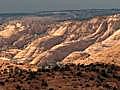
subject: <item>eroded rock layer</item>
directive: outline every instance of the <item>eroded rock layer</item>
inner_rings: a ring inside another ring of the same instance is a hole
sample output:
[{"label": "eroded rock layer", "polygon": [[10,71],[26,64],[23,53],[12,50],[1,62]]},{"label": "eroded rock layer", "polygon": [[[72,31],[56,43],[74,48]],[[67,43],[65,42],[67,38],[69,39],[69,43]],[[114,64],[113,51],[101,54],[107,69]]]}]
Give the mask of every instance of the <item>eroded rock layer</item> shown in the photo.
[{"label": "eroded rock layer", "polygon": [[89,64],[95,62],[110,63],[114,64],[119,65],[119,53],[120,47],[119,49],[120,41],[120,14],[115,14],[117,15],[95,17],[88,20],[78,21],[74,20],[60,21],[51,21],[47,19],[49,21],[45,21],[41,18],[37,17],[26,17],[22,18],[19,20],[10,21],[2,25],[2,29],[0,32],[0,59],[14,61],[18,63],[24,63],[41,66],[51,65],[55,65],[59,63],[63,63],[64,64],[68,63],[83,64]]}]

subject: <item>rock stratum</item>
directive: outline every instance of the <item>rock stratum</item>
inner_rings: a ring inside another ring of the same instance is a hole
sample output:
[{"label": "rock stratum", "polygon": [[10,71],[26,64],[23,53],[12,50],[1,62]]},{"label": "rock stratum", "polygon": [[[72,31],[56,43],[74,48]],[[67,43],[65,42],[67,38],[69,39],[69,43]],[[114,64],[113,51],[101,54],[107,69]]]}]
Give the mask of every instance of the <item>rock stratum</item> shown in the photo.
[{"label": "rock stratum", "polygon": [[[25,90],[50,90],[54,90],[52,89],[58,90],[58,86],[62,90],[87,90],[82,88],[88,87],[88,90],[94,88],[95,90],[104,90],[104,87],[106,88],[118,90],[120,89],[120,83],[119,78],[120,80],[120,68],[115,72],[110,70],[110,76],[104,76],[103,74],[109,73],[109,71],[93,70],[95,66],[99,65],[99,69],[103,67],[109,68],[110,67],[120,67],[120,14],[114,14],[116,15],[102,16],[98,16],[85,20],[74,20],[56,21],[49,18],[43,18],[35,16],[28,16],[21,18],[17,20],[12,20],[8,22],[2,24],[0,30],[0,47],[1,73],[1,77],[5,77],[4,69],[9,67],[6,66],[12,65],[12,67],[15,67],[20,70],[28,70],[26,71],[21,71],[22,74],[26,73],[27,76],[24,78],[32,78],[28,76],[32,74],[36,79],[29,82],[37,83],[36,78],[40,73],[37,68],[42,67],[46,68],[45,74],[41,76],[37,78],[42,81],[38,82],[46,86],[42,89],[41,89],[35,85],[36,87],[33,86],[33,89],[31,89],[27,83],[23,85],[19,83],[15,90],[20,90],[20,86],[26,88]],[[9,81],[10,77],[17,78],[16,74],[12,72],[11,73],[14,77],[10,76],[8,71],[8,82],[5,82],[3,78],[0,82],[1,85],[11,85],[5,87],[0,87],[6,90],[7,87],[11,87],[12,89],[9,90],[14,90],[12,87],[15,83],[9,84],[13,81]],[[75,85],[75,83],[72,79],[77,78],[76,75],[84,78],[83,82],[84,82],[93,83],[90,85],[88,84],[82,85],[82,79],[75,82],[81,82],[81,87],[75,86],[75,88],[71,89],[72,81]],[[98,79],[98,83],[102,82],[101,86],[96,84],[97,79],[93,80],[93,79],[89,81],[86,77],[91,78],[92,75],[100,78],[100,82]],[[47,82],[55,87],[48,89],[48,85],[46,81],[45,82],[45,77],[49,77],[51,81]],[[72,78],[68,86],[62,87],[64,83],[62,82],[66,82],[70,76]],[[62,69],[64,73],[60,76],[56,76],[63,72],[55,69],[62,65]],[[55,85],[58,77],[61,81],[62,84],[57,86]],[[70,67],[75,68],[81,68],[79,72],[79,70],[75,71],[70,69]],[[52,67],[53,72],[53,75],[47,75],[51,73],[48,69]],[[64,77],[64,74],[68,74],[67,79],[61,79],[62,76]],[[108,82],[110,80],[105,77],[113,78],[113,81]],[[34,71],[28,72],[29,68]],[[51,80],[55,75],[56,79]],[[35,77],[33,74],[35,73],[37,73]],[[16,82],[19,82],[19,77]],[[114,73],[118,73],[115,76]],[[87,76],[89,73],[91,76]],[[109,86],[103,86],[107,84]],[[114,87],[110,86],[114,84]],[[95,65],[99,62],[100,64]],[[26,79],[25,83],[28,82]],[[88,69],[88,73],[87,71],[86,67]],[[66,68],[68,73],[66,73]],[[14,68],[12,68],[13,72]],[[97,85],[99,88],[97,89]],[[79,74],[73,74],[78,73]]]}]

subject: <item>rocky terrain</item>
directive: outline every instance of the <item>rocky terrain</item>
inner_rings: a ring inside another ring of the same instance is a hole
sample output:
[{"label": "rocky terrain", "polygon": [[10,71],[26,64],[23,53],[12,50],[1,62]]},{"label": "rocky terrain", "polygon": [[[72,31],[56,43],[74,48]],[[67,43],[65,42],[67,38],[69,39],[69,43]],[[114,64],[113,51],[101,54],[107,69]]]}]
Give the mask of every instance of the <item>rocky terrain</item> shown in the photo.
[{"label": "rocky terrain", "polygon": [[94,90],[119,90],[120,88],[120,67],[113,65],[100,64],[96,63],[97,64],[83,65],[79,65],[71,64],[67,65],[57,66],[51,69],[42,69],[38,68],[37,70],[34,68],[26,70],[27,69],[21,69],[21,66],[17,66],[13,64],[11,65],[7,62],[5,62],[0,65],[1,66],[0,73],[0,89],[3,90]]},{"label": "rocky terrain", "polygon": [[59,21],[48,17],[30,16],[26,16],[19,19],[7,21],[0,26],[0,61],[1,59],[0,66],[0,86],[1,90],[93,90],[91,89],[100,90],[119,90],[120,88],[120,30],[120,14],[113,14],[115,15],[97,16],[89,19],[83,20],[69,20]]}]

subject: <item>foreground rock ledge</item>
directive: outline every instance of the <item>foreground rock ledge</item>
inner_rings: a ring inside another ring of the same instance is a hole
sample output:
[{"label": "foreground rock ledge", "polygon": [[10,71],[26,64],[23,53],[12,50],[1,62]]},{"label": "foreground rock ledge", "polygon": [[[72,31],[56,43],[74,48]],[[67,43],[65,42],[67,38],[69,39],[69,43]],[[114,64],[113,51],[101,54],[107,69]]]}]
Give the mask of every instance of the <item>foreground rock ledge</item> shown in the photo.
[{"label": "foreground rock ledge", "polygon": [[[5,62],[0,65],[0,89],[3,90],[82,90],[87,89],[104,90],[108,89],[109,90],[119,90],[120,88],[120,67],[114,65],[100,64],[99,63],[87,65],[78,65],[72,64],[57,66],[51,69],[39,68],[35,71],[34,72],[33,67],[28,69],[28,65],[26,70],[24,67],[24,70],[19,64],[19,66],[12,64],[8,62]],[[24,66],[25,67],[25,64]]]}]

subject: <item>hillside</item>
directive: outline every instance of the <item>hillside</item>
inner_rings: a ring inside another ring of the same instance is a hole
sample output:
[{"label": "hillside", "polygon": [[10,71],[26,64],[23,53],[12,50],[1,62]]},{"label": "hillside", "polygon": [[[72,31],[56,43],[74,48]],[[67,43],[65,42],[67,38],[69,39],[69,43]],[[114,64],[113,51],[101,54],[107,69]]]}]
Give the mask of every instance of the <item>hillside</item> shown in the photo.
[{"label": "hillside", "polygon": [[101,50],[98,53],[102,51],[107,48],[110,48],[117,44],[118,44],[117,46],[119,46],[119,27],[120,29],[119,23],[120,25],[120,18],[119,14],[117,15],[110,16],[96,17],[89,20],[79,21],[72,21],[54,22],[50,22],[46,23],[41,20],[44,20],[38,17],[27,17],[17,21],[11,21],[7,24],[3,26],[3,30],[0,31],[1,42],[0,45],[1,49],[4,49],[0,51],[2,52],[13,53],[12,57],[5,57],[6,59],[10,59],[19,62],[34,64],[39,64],[44,66],[45,65],[54,64],[61,61],[70,54],[77,51],[80,53],[86,53],[92,55],[99,49]]},{"label": "hillside", "polygon": [[[87,75],[92,75],[94,74],[96,78],[98,76],[96,75],[101,75],[101,71],[100,70],[99,72],[90,69],[91,67],[99,65],[100,69],[103,67],[108,67],[105,70],[108,68],[113,66],[118,68],[117,72],[113,72],[116,70],[113,70],[112,76],[105,77],[101,85],[99,86],[105,87],[104,84],[110,79],[112,82],[117,83],[114,87],[110,86],[109,88],[114,88],[118,90],[120,89],[120,80],[119,82],[120,76],[120,68],[119,70],[120,64],[120,14],[113,14],[115,15],[97,16],[90,19],[82,20],[71,20],[57,21],[48,17],[30,16],[26,16],[19,19],[13,20],[8,21],[2,24],[0,28],[0,56],[1,64],[0,62],[1,70],[0,68],[1,72],[0,74],[2,78],[3,81],[5,76],[5,73],[2,73],[7,67],[9,72],[9,65],[13,67],[17,67],[18,69],[23,70],[22,73],[28,73],[25,75],[31,75],[31,73],[27,70],[31,69],[32,71],[31,72],[37,73],[39,79],[45,79],[47,73],[52,73],[52,71],[48,71],[53,69],[53,76],[61,80],[61,77],[57,77],[58,73],[62,74],[64,78],[64,74],[57,68],[67,69],[63,66],[69,65],[67,67],[68,69],[67,74],[73,79],[78,79],[74,73],[78,72],[78,71],[82,73],[84,72],[85,76],[83,81],[88,79],[86,79]],[[38,72],[42,73],[41,71],[37,71],[42,67],[46,70],[49,70],[46,72],[45,70],[45,74],[41,74],[44,76],[39,77]],[[81,69],[76,71],[72,70],[73,74],[68,74],[72,71],[68,68],[78,68],[76,67],[81,67]],[[93,88],[97,88],[96,80],[93,80],[93,82],[88,80],[88,84],[89,83],[91,82],[93,86],[96,86]],[[55,86],[54,84],[58,81],[55,79],[53,79],[54,81],[49,82],[49,84]],[[4,88],[3,90],[8,87],[13,87],[11,86],[15,84],[13,83],[8,85],[12,85],[10,86],[6,86],[8,82],[6,83],[5,86],[0,88]],[[18,84],[22,87],[29,88],[28,84]],[[70,87],[69,84],[67,88],[67,86],[59,90],[69,90]],[[8,79],[17,77],[19,77],[15,75],[15,77],[11,76],[7,77]],[[61,85],[63,86],[66,84],[61,81]],[[78,87],[78,89],[72,89],[74,90],[78,90],[83,87]],[[38,83],[42,83],[40,82],[36,82],[35,87]],[[90,70],[86,71],[86,68],[89,68]],[[57,88],[54,90],[57,90],[58,86],[57,86],[53,88]],[[82,83],[82,80],[78,81],[78,82]],[[49,75],[50,80],[52,79],[51,75],[50,77]],[[33,79],[33,83],[35,83],[34,78]],[[6,75],[9,75],[9,73],[6,73]],[[114,73],[117,73],[116,77],[114,77],[116,74]],[[99,76],[103,78],[105,76]],[[19,83],[19,80],[15,81]],[[81,85],[85,88],[86,86]],[[64,70],[62,72],[66,73]],[[92,86],[89,85],[91,89]],[[39,88],[35,90],[39,90],[40,86]],[[68,79],[63,78],[65,79],[63,81]],[[1,83],[2,81],[0,81],[0,85]],[[26,81],[22,81],[24,82],[26,83]],[[8,90],[12,90],[14,89],[10,89]],[[13,71],[12,74],[14,74]],[[68,75],[67,78],[69,78]],[[83,67],[83,72],[82,70]],[[26,85],[28,86],[23,86]],[[34,85],[33,88],[34,90]],[[113,77],[113,81],[112,80]]]}]

